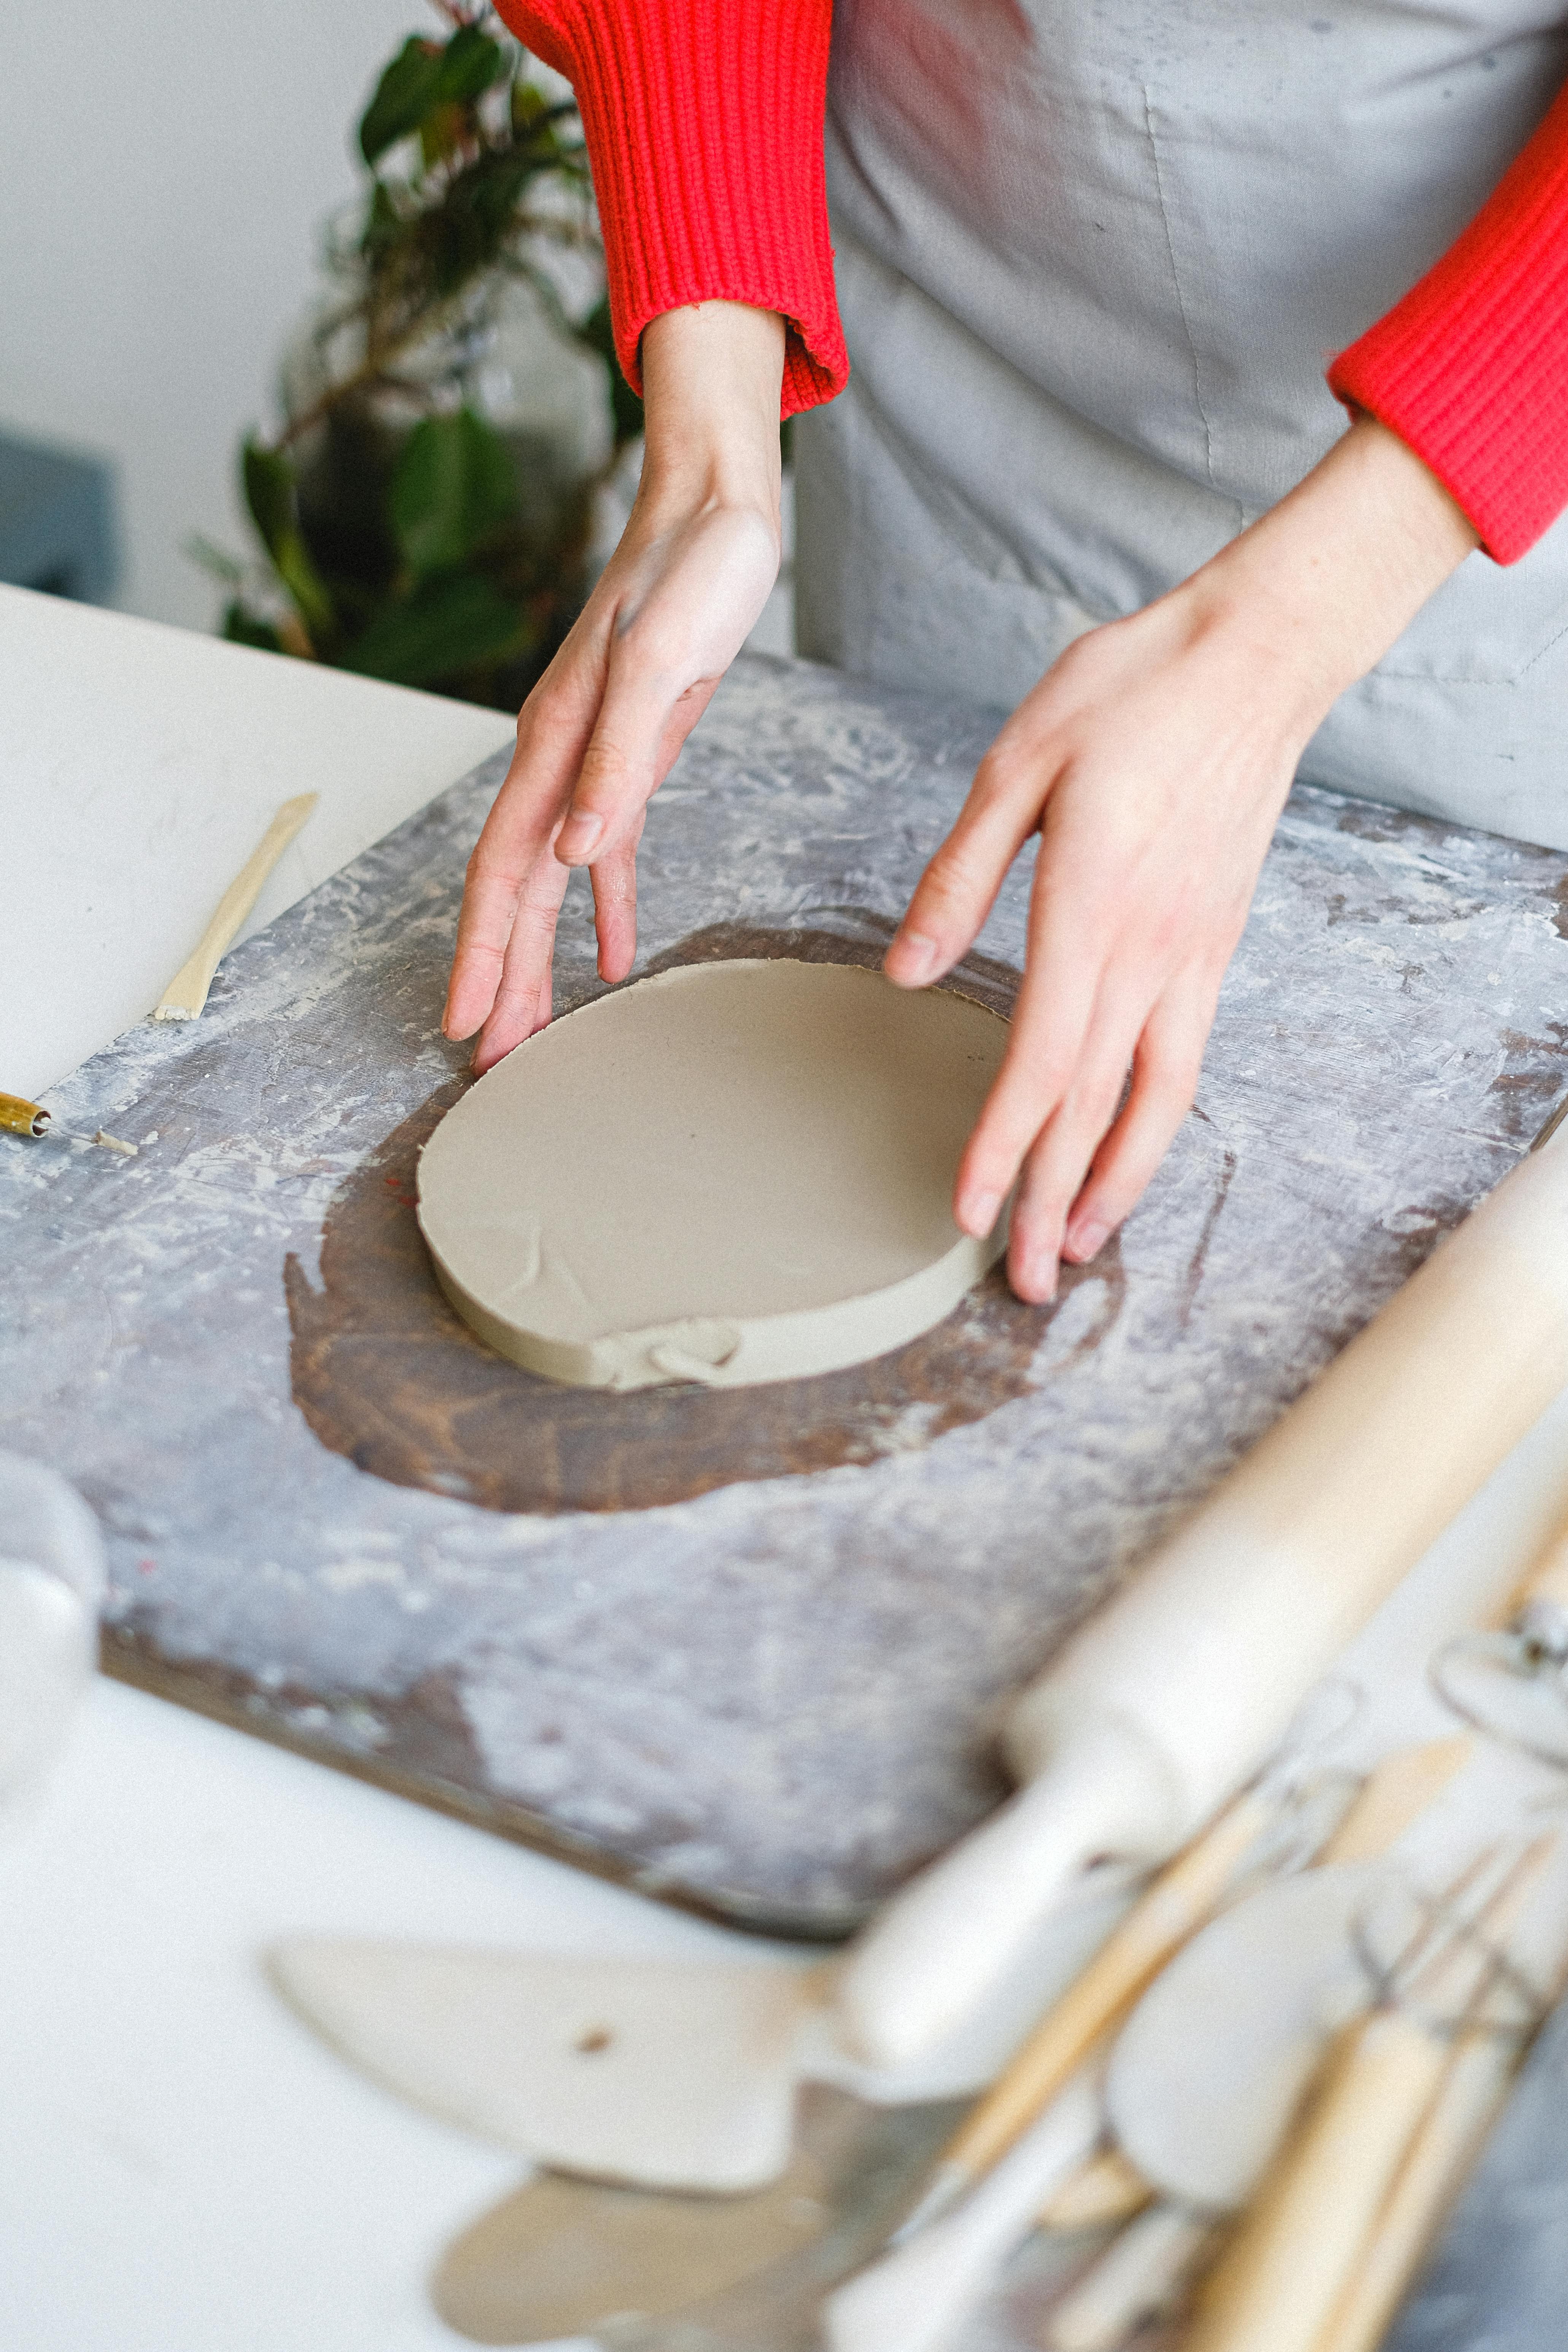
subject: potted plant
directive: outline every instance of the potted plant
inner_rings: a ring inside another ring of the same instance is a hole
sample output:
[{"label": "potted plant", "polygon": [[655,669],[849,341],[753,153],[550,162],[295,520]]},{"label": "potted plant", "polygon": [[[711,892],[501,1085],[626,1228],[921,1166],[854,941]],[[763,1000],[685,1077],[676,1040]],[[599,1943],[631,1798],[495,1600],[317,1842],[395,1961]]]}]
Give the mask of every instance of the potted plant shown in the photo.
[{"label": "potted plant", "polygon": [[271,439],[247,438],[240,456],[244,496],[261,553],[248,565],[202,541],[191,550],[228,592],[222,630],[235,640],[514,709],[564,635],[586,593],[594,496],[641,428],[641,406],[616,367],[582,129],[572,99],[549,95],[487,8],[438,0],[442,37],[410,37],[384,68],[357,129],[365,192],[327,235],[329,290],[290,347],[281,371],[282,426]]}]

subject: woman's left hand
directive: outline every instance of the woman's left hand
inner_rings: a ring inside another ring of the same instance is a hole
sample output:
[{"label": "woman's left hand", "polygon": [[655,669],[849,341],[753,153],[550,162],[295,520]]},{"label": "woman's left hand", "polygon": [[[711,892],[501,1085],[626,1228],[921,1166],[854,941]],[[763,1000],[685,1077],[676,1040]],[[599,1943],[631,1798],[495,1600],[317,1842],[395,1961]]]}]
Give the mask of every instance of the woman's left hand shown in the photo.
[{"label": "woman's left hand", "polygon": [[1008,1265],[1015,1290],[1030,1301],[1054,1295],[1060,1258],[1089,1259],[1136,1203],[1191,1105],[1222,979],[1245,923],[1259,869],[1302,750],[1340,692],[1378,661],[1426,600],[1479,541],[1447,491],[1390,431],[1363,417],[1288,499],[1168,596],[1074,643],[1009,719],[982,763],[960,819],[923,875],[886,962],[894,982],[914,987],[940,979],[973,945],[1009,867],[1032,833],[1040,833],[1026,967],[1005,1065],[960,1164],[953,1214],[967,1232],[988,1232],[1016,1180]]}]

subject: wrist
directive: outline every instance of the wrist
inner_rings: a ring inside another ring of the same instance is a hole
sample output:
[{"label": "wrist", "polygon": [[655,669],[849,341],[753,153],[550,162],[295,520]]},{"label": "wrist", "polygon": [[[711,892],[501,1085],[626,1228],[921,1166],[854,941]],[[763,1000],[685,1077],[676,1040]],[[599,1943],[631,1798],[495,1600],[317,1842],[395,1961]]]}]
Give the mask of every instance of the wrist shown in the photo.
[{"label": "wrist", "polygon": [[665,313],[650,322],[642,338],[646,439],[640,501],[656,512],[675,508],[685,513],[708,505],[743,506],[765,514],[777,535],[780,511],[779,408],[784,346],[784,322],[777,313],[715,300]]},{"label": "wrist", "polygon": [[1342,691],[1376,666],[1436,590],[1479,543],[1479,535],[1450,494],[1409,447],[1374,418],[1360,415],[1324,459],[1290,493],[1184,583],[1197,624],[1245,647],[1305,741]]}]

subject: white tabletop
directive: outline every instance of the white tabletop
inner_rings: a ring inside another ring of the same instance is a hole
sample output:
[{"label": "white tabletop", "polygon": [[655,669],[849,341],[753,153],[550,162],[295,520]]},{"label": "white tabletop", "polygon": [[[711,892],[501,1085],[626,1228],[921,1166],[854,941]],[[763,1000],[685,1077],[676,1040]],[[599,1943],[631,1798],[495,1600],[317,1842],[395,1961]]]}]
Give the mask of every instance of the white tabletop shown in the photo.
[{"label": "white tabletop", "polygon": [[[295,1929],[388,1932],[573,1948],[710,1949],[718,1932],[539,1856],[142,1695],[102,1682],[34,1817],[0,1832],[0,2343],[11,2352],[393,2352],[459,2344],[426,2306],[422,2279],[447,2235],[521,2177],[517,2160],[424,2117],[365,2084],[313,2041],[265,1985],[259,1957],[268,1940]],[[0,822],[5,884],[27,914],[0,920],[0,1089],[36,1095],[150,1010],[283,797],[314,789],[321,803],[263,894],[248,929],[266,921],[510,737],[506,716],[8,588],[0,588]],[[55,1149],[0,1137],[0,1149]]]},{"label": "white tabletop", "polygon": [[[65,1760],[29,1819],[0,1828],[0,2338],[6,2352],[417,2352],[459,2343],[429,2312],[422,2282],[447,2237],[521,2177],[518,2160],[429,2120],[364,2082],[312,2040],[268,1990],[259,1963],[268,1942],[294,1932],[395,1935],[548,1948],[710,1952],[738,1940],[508,1843],[139,1694],[100,1683]],[[322,793],[321,810],[256,913],[263,920],[507,738],[503,718],[129,620],[0,590],[0,814],[7,883],[33,910],[26,924],[0,923],[0,1087],[37,1092],[148,1010],[281,797],[308,787]],[[1514,1455],[1422,1570],[1473,1578],[1521,1565],[1568,1496],[1568,1398]],[[1366,1656],[1398,1654],[1398,1601]]]}]

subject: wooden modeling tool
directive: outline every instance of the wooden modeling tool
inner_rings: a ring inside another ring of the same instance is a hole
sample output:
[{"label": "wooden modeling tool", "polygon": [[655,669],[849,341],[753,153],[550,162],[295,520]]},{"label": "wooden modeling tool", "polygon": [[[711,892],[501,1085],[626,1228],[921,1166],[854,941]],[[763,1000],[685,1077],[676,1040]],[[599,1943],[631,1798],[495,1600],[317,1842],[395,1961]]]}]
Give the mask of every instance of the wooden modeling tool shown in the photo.
[{"label": "wooden modeling tool", "polygon": [[[482,2306],[512,2342],[595,2331],[623,2303],[651,2315],[686,2306],[827,2236],[813,2255],[812,2296],[874,2257],[916,2204],[933,2210],[932,2179],[950,2200],[952,2181],[994,2164],[1029,2131],[1163,1957],[1211,1910],[1225,1885],[1275,1825],[1283,1799],[1250,1790],[1150,1890],[952,2137],[952,2103],[878,2109],[841,2090],[805,2089],[790,2168],[761,2193],[700,2197],[633,2190],[548,2175],[521,2188],[453,2245],[436,2277],[437,2305],[455,2326]],[[688,1996],[677,2020],[629,2012],[622,1987],[611,2044],[594,2057],[610,2063],[602,2095],[617,2105],[615,2036],[671,2053],[663,2114],[649,2116],[647,2072],[628,2105],[650,2133],[634,2153],[710,2178],[717,2152],[746,2160],[755,2179],[776,2168],[773,2076],[763,2079],[749,2151],[736,2134],[748,2108],[734,2103],[735,2081],[768,2056],[754,2033],[756,2001],[772,1990],[774,2036],[803,1990],[792,1971],[675,1966],[668,1976]],[[295,2005],[319,2025],[335,1984],[333,2038],[366,2051],[363,2011],[346,2012],[330,1947],[289,1946],[273,1962]],[[593,2065],[577,2057],[556,2134],[575,2125],[579,2149],[608,2153]],[[823,2187],[822,2120],[826,2099],[838,2140],[874,2150],[852,2168],[836,2153],[837,2187]],[[540,2050],[540,2018],[518,2005],[513,2051],[547,2075],[553,2061]],[[574,1963],[584,2017],[611,1987],[598,1962]],[[1047,2134],[1047,2172],[1071,2169],[1089,2146],[1069,2131],[1058,2166],[1054,2134]],[[731,2102],[720,2137],[701,2101],[705,2084]],[[477,2055],[494,2075],[494,2030]],[[567,2265],[558,2251],[566,2244],[593,2251]],[[737,2015],[729,2004],[735,1991],[753,2005]],[[689,2135],[684,2157],[674,2134],[683,2121]],[[634,1979],[647,1990],[657,1979],[639,1966]],[[725,2042],[728,2058],[715,2062],[715,2040]]]},{"label": "wooden modeling tool", "polygon": [[[1211,2252],[1224,2214],[1244,2205],[1276,2151],[1340,2015],[1366,2002],[1365,1980],[1351,1955],[1352,1923],[1379,1882],[1379,1865],[1403,1833],[1447,1789],[1474,1748],[1463,1736],[1396,1752],[1380,1762],[1310,1872],[1257,1888],[1200,1933],[1146,1995],[1119,2041],[1107,2075],[1106,2111],[1121,2164],[1158,2199],[1144,2225],[1123,2234],[1052,2312],[1047,2338],[1052,2352],[1114,2352],[1142,2322],[1169,2307],[1194,2267]],[[1062,2227],[1054,2209],[1041,2219],[1047,2227]]]},{"label": "wooden modeling tool", "polygon": [[[1199,1944],[1280,1890],[1310,1887],[1326,1874],[1321,1867],[1269,1882],[1212,1926],[1205,1927],[1267,1824],[1250,1794],[1238,1801],[1184,1857],[1162,1874],[1027,2043],[959,2137],[968,2152],[963,2186],[984,2175],[951,2217],[913,2233],[937,2200],[925,2199],[885,2256],[831,2294],[826,2306],[826,2332],[834,2352],[940,2352],[991,2284],[995,2270],[1042,2216],[1042,2208],[991,2189],[1005,2152],[1099,2045],[1102,2050],[1139,1994],[1195,1931]],[[1464,1762],[1472,1742],[1452,1738],[1385,1759],[1362,1786],[1320,1847],[1340,1881],[1351,1858],[1370,1864],[1430,1804]],[[1179,2024],[1183,2052],[1224,2050],[1225,2012],[1207,2001],[1201,2016],[1184,2015]],[[1180,2161],[1187,2140],[1204,2135],[1202,2103],[1184,2096],[1174,2135]],[[1160,2227],[1140,2234],[1151,2253],[1172,2254],[1177,2233]],[[1121,2153],[1159,2189],[1170,2185],[1123,2137]],[[1254,2165],[1255,2172],[1288,2116],[1295,2094],[1287,2092],[1288,2103]],[[954,2168],[951,2152],[933,2186],[951,2192]],[[1368,1879],[1357,1873],[1351,1900],[1364,1898]],[[1112,2072],[1121,2065],[1125,2032],[1110,2061]],[[1058,2196],[1069,2185],[1067,2174],[1051,2186]],[[1037,2104],[1020,2117],[1025,2092]],[[1102,2093],[1096,2116],[1101,2123],[1109,2104]],[[1144,2000],[1157,2000],[1167,1973]],[[1164,2078],[1156,2067],[1155,2094]]]},{"label": "wooden modeling tool", "polygon": [[838,1988],[846,2046],[875,2064],[899,2064],[921,2053],[968,2011],[1098,1856],[1154,1861],[1186,1841],[1268,1751],[1295,1705],[1568,1381],[1568,1135],[1555,1135],[1530,1151],[1104,1609],[1068,1641],[1010,1711],[1005,1741],[1022,1791],[900,1895],[853,1948]]},{"label": "wooden modeling tool", "polygon": [[89,1137],[59,1128],[48,1109],[22,1097],[0,1093],[0,1131],[35,1139],[52,1139],[101,1147],[126,1157],[138,1156],[138,1147],[110,1135],[100,1129]]},{"label": "wooden modeling tool", "polygon": [[194,1020],[201,1014],[218,963],[254,906],[261,889],[282,854],[301,829],[317,805],[318,794],[309,793],[288,800],[279,807],[260,843],[225,893],[194,951],[169,983],[152,1016],[158,1020]]},{"label": "wooden modeling tool", "polygon": [[1357,2275],[1366,2241],[1439,2100],[1454,2048],[1447,2020],[1462,2032],[1485,2022],[1485,2005],[1498,1978],[1497,1959],[1555,1842],[1548,1836],[1525,1850],[1480,1908],[1465,1916],[1453,1898],[1436,1906],[1397,1973],[1386,2001],[1341,2034],[1302,2119],[1202,2287],[1194,2318],[1183,2338],[1183,2352],[1315,2352]]}]

